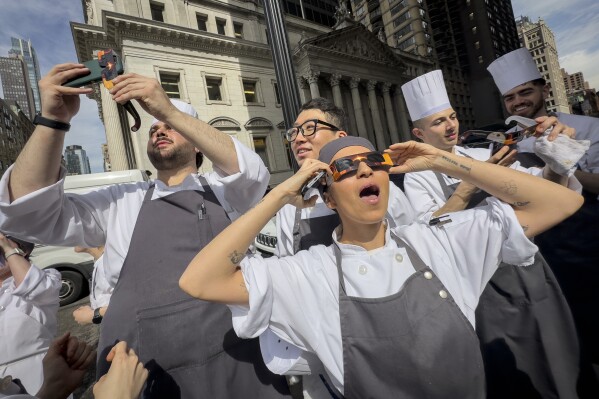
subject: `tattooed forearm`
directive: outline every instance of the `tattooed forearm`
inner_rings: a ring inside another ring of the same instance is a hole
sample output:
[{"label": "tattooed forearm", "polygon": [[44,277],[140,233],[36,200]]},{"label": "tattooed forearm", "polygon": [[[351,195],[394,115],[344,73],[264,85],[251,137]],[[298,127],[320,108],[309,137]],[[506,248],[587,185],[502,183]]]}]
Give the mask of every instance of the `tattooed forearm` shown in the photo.
[{"label": "tattooed forearm", "polygon": [[245,257],[245,254],[241,253],[237,252],[239,251],[234,250],[229,256],[230,261],[235,265],[239,264],[244,257]]},{"label": "tattooed forearm", "polygon": [[517,201],[511,204],[512,206],[521,207],[525,206],[531,203],[529,202],[531,201]]},{"label": "tattooed forearm", "polygon": [[445,161],[466,171],[469,172],[471,171],[471,167],[458,162],[444,155],[442,155],[441,158]]},{"label": "tattooed forearm", "polygon": [[506,182],[504,181],[502,185],[501,191],[509,195],[512,195],[517,193],[518,189],[516,184],[512,181],[508,181]]},{"label": "tattooed forearm", "polygon": [[447,162],[453,164],[453,165],[458,166],[458,162],[455,161],[448,157],[444,155],[442,155],[441,158]]}]

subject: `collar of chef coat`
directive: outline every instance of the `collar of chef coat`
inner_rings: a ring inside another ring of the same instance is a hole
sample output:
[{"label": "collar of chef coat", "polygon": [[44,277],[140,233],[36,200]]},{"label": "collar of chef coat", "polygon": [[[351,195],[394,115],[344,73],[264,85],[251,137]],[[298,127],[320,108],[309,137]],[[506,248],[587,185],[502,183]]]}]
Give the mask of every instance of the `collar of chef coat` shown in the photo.
[{"label": "collar of chef coat", "polygon": [[199,179],[199,175],[196,173],[192,173],[185,178],[181,184],[174,186],[168,186],[160,180],[154,180],[155,186],[154,191],[152,195],[151,200],[162,198],[180,191],[192,190],[205,191]]},{"label": "collar of chef coat", "polygon": [[376,252],[388,247],[389,243],[393,241],[392,240],[390,234],[389,224],[386,218],[383,223],[384,223],[385,233],[385,237],[384,245],[378,248],[371,250],[367,250],[361,246],[350,244],[345,244],[338,241],[338,235],[342,230],[342,226],[340,225],[334,230],[332,234],[333,242],[338,245],[340,249],[343,256],[361,256],[365,254],[371,255]]}]

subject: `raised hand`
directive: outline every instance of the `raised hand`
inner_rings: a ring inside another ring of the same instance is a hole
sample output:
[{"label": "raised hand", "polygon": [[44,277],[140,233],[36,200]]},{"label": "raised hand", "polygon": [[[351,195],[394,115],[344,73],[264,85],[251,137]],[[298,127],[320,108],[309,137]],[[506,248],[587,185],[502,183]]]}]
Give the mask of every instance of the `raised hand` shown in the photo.
[{"label": "raised hand", "polygon": [[486,162],[508,167],[512,165],[516,161],[517,151],[515,149],[510,151],[510,146],[504,146],[496,153],[489,158]]},{"label": "raised hand", "polygon": [[42,78],[39,83],[42,107],[41,115],[44,117],[62,122],[67,123],[79,112],[80,103],[79,95],[92,93],[92,88],[74,88],[62,86],[64,82],[89,72],[89,69],[82,64],[72,63],[66,63],[54,66],[47,75]]},{"label": "raised hand", "polygon": [[395,166],[390,169],[390,173],[406,173],[432,169],[435,161],[442,151],[430,145],[413,141],[409,141],[401,143],[393,144],[385,151],[390,154]]},{"label": "raised hand", "polygon": [[114,86],[110,91],[115,101],[121,104],[131,100],[135,99],[145,111],[161,121],[168,121],[168,116],[179,111],[175,108],[160,84],[156,79],[147,77],[132,73],[128,73],[120,76],[113,80]]},{"label": "raised hand", "polygon": [[331,173],[328,165],[315,159],[306,159],[298,172],[277,186],[273,191],[276,190],[283,196],[285,202],[299,208],[311,207],[315,205],[318,196],[314,196],[307,200],[304,200],[300,193],[300,188],[318,172],[318,171],[323,170],[330,174]]}]

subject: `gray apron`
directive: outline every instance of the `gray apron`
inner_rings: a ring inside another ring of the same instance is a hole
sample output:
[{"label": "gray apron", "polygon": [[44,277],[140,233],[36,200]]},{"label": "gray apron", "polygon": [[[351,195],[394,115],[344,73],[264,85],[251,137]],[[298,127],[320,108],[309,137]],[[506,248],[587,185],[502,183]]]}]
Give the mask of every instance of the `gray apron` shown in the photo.
[{"label": "gray apron", "polygon": [[[580,350],[571,312],[553,273],[541,254],[536,253],[534,265],[523,267],[501,263],[482,293],[476,311],[476,331],[480,340],[487,381],[487,397],[500,399],[507,398],[577,398],[576,386],[579,375]],[[437,175],[446,198],[450,197],[459,183],[447,186],[441,175]],[[481,205],[483,195],[490,196],[482,191],[473,196],[466,209]]]},{"label": "gray apron", "polygon": [[150,373],[144,394],[144,398],[239,398],[244,397],[277,398],[289,393],[284,377],[272,375],[263,363],[257,339],[243,340],[237,337],[232,327],[231,314],[227,306],[198,300],[180,290],[178,280],[194,256],[231,222],[204,178],[199,177],[205,191],[182,191],[151,201],[153,186],[146,194],[135,227],[126,259],[102,324],[98,355],[98,378],[107,372],[109,365],[105,360],[106,354],[117,341],[124,340],[134,349]]},{"label": "gray apron", "polygon": [[339,280],[339,299],[344,371],[344,394],[346,398],[411,398],[418,399],[441,398],[480,399],[484,397],[485,387],[484,373],[478,340],[473,328],[440,281],[414,251],[392,234],[398,245],[405,247],[416,272],[407,279],[403,287],[398,293],[382,298],[360,298],[347,296],[345,288],[339,247],[334,246]]},{"label": "gray apron", "polygon": [[296,209],[293,231],[293,237],[294,253],[308,249],[312,246],[322,244],[326,246],[333,244],[332,235],[334,230],[340,223],[340,219],[336,213],[329,215],[308,219],[301,219],[301,208]]}]

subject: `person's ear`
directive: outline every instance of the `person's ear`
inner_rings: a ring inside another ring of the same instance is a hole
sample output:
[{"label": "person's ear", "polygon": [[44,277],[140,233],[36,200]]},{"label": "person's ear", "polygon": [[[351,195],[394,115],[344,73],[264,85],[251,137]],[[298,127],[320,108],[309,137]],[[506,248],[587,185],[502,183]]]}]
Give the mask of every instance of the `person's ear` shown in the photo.
[{"label": "person's ear", "polygon": [[339,138],[348,136],[348,133],[346,131],[342,130],[338,131],[337,132],[337,138]]},{"label": "person's ear", "polygon": [[331,197],[330,191],[327,191],[323,193],[323,200],[325,204],[328,208],[333,210],[336,209],[337,206],[335,201],[332,196]]},{"label": "person's ear", "polygon": [[412,130],[412,134],[416,137],[421,140],[423,140],[423,134],[421,129],[417,128],[413,128]]},{"label": "person's ear", "polygon": [[550,89],[548,84],[547,84],[543,87],[542,92],[543,100],[546,100],[549,96]]}]

